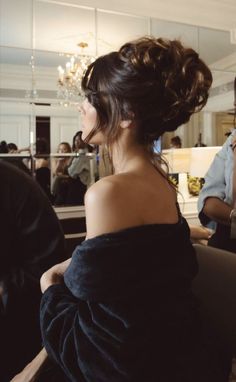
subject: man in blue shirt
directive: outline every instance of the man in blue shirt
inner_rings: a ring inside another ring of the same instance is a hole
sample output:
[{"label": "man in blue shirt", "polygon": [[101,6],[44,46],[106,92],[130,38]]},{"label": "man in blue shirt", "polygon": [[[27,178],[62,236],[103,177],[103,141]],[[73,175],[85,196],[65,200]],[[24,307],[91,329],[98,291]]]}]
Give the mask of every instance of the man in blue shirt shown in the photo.
[{"label": "man in blue shirt", "polygon": [[236,239],[232,237],[231,228],[231,224],[233,220],[235,201],[233,197],[233,183],[234,163],[236,163],[236,150],[234,150],[234,146],[236,138],[236,130],[234,130],[223,145],[221,150],[217,153],[212,164],[207,172],[205,179],[205,183],[200,193],[198,201],[198,205],[199,219],[203,225],[208,225],[213,223],[216,230],[210,239],[208,244],[212,246],[236,252]]}]

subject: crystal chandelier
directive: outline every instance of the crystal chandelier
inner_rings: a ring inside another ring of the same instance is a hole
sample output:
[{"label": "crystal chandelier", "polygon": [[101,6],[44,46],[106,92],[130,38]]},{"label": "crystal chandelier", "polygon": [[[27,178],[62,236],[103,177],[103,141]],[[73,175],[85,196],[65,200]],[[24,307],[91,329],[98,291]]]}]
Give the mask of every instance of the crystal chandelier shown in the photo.
[{"label": "crystal chandelier", "polygon": [[79,54],[73,55],[70,56],[70,60],[65,64],[65,69],[61,66],[58,67],[58,90],[57,94],[58,98],[63,99],[61,103],[65,106],[78,103],[80,101],[81,93],[81,82],[83,75],[90,63],[92,63],[95,59],[95,57],[89,56],[84,53],[84,49],[88,47],[88,43],[82,42],[78,44],[80,50],[81,50]]}]

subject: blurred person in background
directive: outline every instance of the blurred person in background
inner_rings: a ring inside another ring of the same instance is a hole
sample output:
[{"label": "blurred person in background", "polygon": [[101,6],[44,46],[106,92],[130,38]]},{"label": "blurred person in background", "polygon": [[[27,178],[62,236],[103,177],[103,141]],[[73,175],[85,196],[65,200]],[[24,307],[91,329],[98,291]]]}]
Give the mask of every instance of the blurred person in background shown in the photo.
[{"label": "blurred person in background", "polygon": [[182,142],[180,137],[179,136],[175,136],[171,138],[170,144],[170,148],[182,148]]},{"label": "blurred person in background", "polygon": [[0,343],[1,349],[0,382],[8,382],[18,372],[38,353],[42,346],[39,323],[39,306],[41,295],[39,281],[43,272],[51,266],[65,259],[64,244],[64,237],[61,227],[48,199],[34,180],[11,164],[0,160],[0,176],[1,180],[0,195],[0,237],[1,245],[0,268]]}]

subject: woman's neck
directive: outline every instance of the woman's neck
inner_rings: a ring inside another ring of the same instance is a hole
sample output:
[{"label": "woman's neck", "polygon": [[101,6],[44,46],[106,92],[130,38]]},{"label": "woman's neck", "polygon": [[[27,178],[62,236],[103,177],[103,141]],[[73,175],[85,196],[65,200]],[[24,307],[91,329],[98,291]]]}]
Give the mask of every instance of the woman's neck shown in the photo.
[{"label": "woman's neck", "polygon": [[129,139],[123,139],[122,136],[119,141],[112,146],[112,153],[111,151],[113,165],[115,174],[132,171],[139,168],[141,165],[149,163],[150,165],[150,158],[145,148],[129,137]]}]

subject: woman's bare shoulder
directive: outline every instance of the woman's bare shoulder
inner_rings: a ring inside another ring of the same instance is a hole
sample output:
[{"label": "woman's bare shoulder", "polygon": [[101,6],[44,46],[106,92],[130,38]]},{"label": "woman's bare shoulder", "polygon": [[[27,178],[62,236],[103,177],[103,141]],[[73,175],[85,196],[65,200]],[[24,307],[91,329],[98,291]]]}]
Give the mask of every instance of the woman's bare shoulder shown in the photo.
[{"label": "woman's bare shoulder", "polygon": [[115,175],[111,175],[103,178],[94,183],[87,191],[85,197],[85,201],[86,205],[91,203],[98,202],[103,202],[104,199],[107,200],[107,198],[113,197],[114,193],[118,192],[117,191],[117,186],[119,182],[117,184],[117,180]]},{"label": "woman's bare shoulder", "polygon": [[124,226],[122,211],[125,207],[126,201],[122,178],[116,175],[112,175],[101,179],[91,186],[86,193],[85,198],[86,223],[87,225],[87,238],[93,237],[101,234],[115,231],[120,229]]}]

